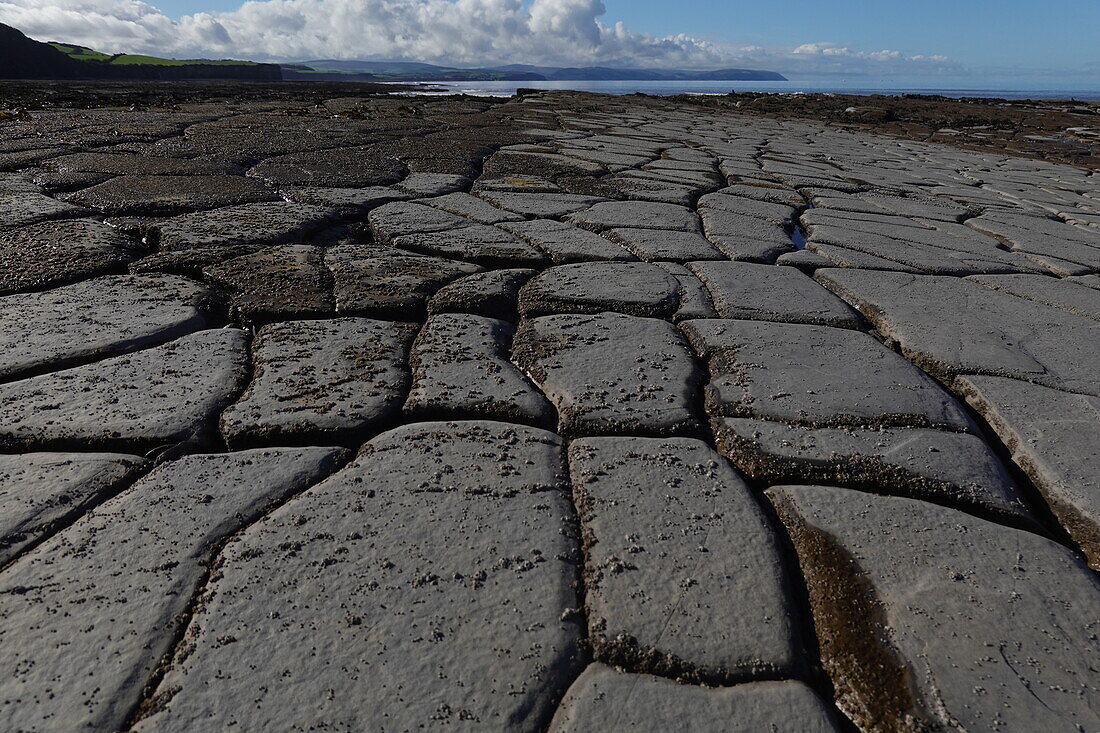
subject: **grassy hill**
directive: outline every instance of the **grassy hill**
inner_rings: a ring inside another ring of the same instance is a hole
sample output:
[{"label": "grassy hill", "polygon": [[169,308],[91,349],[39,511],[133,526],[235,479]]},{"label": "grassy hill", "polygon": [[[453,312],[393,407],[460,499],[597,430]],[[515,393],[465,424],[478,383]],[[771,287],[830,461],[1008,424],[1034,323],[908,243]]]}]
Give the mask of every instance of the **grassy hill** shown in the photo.
[{"label": "grassy hill", "polygon": [[49,41],[48,45],[65,54],[70,58],[79,61],[92,62],[116,65],[182,66],[204,65],[229,66],[260,66],[254,61],[231,60],[189,59],[183,60],[135,54],[118,54],[110,55],[82,46]]}]

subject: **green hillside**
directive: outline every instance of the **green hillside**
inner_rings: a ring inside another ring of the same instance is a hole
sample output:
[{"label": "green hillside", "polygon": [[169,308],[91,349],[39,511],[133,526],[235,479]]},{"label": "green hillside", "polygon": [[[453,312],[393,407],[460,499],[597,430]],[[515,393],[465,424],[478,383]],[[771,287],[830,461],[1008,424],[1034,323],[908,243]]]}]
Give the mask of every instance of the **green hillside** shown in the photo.
[{"label": "green hillside", "polygon": [[50,42],[49,45],[67,55],[74,60],[99,62],[114,65],[184,66],[197,64],[225,66],[257,66],[255,62],[248,61],[195,59],[185,60],[164,58],[137,54],[121,54],[109,55],[79,45]]}]

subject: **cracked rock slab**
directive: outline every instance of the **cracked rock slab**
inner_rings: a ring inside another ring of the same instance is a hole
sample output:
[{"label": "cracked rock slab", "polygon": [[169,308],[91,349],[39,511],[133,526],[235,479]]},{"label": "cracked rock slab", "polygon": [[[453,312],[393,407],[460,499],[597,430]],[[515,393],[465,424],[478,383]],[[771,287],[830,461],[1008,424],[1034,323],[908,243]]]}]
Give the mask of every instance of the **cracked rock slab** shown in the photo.
[{"label": "cracked rock slab", "polygon": [[378,242],[388,244],[398,237],[429,232],[438,232],[462,228],[473,224],[470,220],[452,213],[415,202],[393,202],[374,209],[370,212],[368,219],[372,234]]},{"label": "cracked rock slab", "polygon": [[816,427],[848,425],[859,426],[906,426],[977,432],[977,428],[958,402],[933,380],[865,332],[809,325],[714,319],[686,321],[681,326],[698,353],[707,361],[712,377],[705,391],[708,415],[715,416],[748,417]]},{"label": "cracked rock slab", "polygon": [[268,248],[209,266],[202,271],[205,277],[214,284],[223,287],[229,294],[233,312],[244,322],[258,322],[325,315],[334,312],[336,305],[332,290],[332,275],[325,266],[323,248],[304,245],[286,245]]},{"label": "cracked rock slab", "polygon": [[0,456],[0,565],[6,565],[32,544],[48,536],[53,528],[79,516],[91,505],[142,467],[144,460],[137,456],[120,454],[58,453],[31,453]]},{"label": "cracked rock slab", "polygon": [[165,215],[266,201],[278,201],[278,195],[259,181],[241,176],[209,176],[195,175],[173,176],[132,175],[118,177],[62,197],[68,202],[101,211],[109,215]]},{"label": "cracked rock slab", "polygon": [[69,219],[45,222],[11,230],[0,230],[0,295],[16,292],[54,287],[98,276],[123,272],[135,256],[131,249],[133,243],[111,226],[92,219]]},{"label": "cracked rock slab", "polygon": [[1080,547],[1094,569],[1100,569],[1100,398],[1063,392],[1017,380],[983,376],[967,376],[956,380],[956,387],[989,423],[1012,453],[1013,460],[1025,471],[1042,494],[1062,525]]},{"label": "cracked rock slab", "polygon": [[238,530],[259,518],[265,509],[325,477],[341,459],[339,449],[310,448],[269,450],[221,455],[191,455],[163,465],[123,493],[101,505],[18,560],[0,580],[0,661],[9,672],[0,683],[0,717],[11,730],[121,730],[139,702],[163,655],[170,652],[196,591],[205,578],[217,547]]},{"label": "cracked rock slab", "polygon": [[857,329],[864,323],[858,313],[843,301],[820,286],[811,278],[792,268],[736,262],[699,262],[688,265],[710,291],[716,311],[722,318],[798,323]]},{"label": "cracked rock slab", "polygon": [[787,483],[810,483],[837,486],[922,499],[988,515],[1019,526],[1034,526],[1014,481],[989,447],[978,436],[917,428],[807,428],[744,418],[722,418],[714,420],[718,448],[735,466],[751,478],[768,484]]},{"label": "cracked rock slab", "polygon": [[414,325],[358,318],[341,318],[325,320],[288,322],[265,326],[259,330],[253,348],[253,379],[241,399],[223,413],[220,424],[223,436],[231,447],[279,444],[317,444],[349,442],[366,430],[392,418],[400,409],[409,381],[406,359],[415,330]]},{"label": "cracked rock slab", "polygon": [[439,314],[430,317],[416,340],[410,360],[413,376],[412,388],[404,408],[406,413],[418,419],[486,419],[529,424],[541,427],[554,426],[556,413],[550,403],[508,359],[514,328],[507,322],[470,314]]},{"label": "cracked rock slab", "polygon": [[974,276],[967,278],[993,289],[1030,300],[1065,311],[1072,314],[1100,321],[1100,291],[1083,286],[1071,280],[1030,274],[996,275]]},{"label": "cracked rock slab", "polygon": [[238,329],[203,330],[154,348],[56,372],[0,385],[0,401],[7,407],[0,415],[0,448],[7,450],[130,450],[140,452],[189,440],[203,440],[214,418],[236,395],[246,382],[247,335]]},{"label": "cracked rock slab", "polygon": [[382,435],[368,443],[352,465],[250,527],[224,551],[217,577],[186,634],[187,650],[176,657],[160,685],[151,714],[136,730],[185,731],[239,726],[243,731],[269,728],[410,729],[443,725],[462,730],[533,731],[546,724],[554,705],[583,666],[574,587],[578,549],[561,468],[561,440],[542,430],[493,422],[454,422],[414,424]]},{"label": "cracked rock slab", "polygon": [[430,298],[441,288],[456,280],[481,272],[482,268],[476,265],[445,258],[402,253],[398,250],[384,252],[349,245],[330,248],[325,255],[327,266],[332,273],[337,311],[343,314],[357,314],[376,317],[415,320],[422,318]]},{"label": "cracked rock slab", "polygon": [[603,200],[598,197],[573,194],[547,192],[541,193],[532,193],[479,190],[478,195],[495,206],[527,217],[539,219],[551,219],[587,209]]},{"label": "cracked rock slab", "polygon": [[609,311],[644,317],[671,318],[679,306],[679,283],[671,274],[656,265],[645,263],[576,263],[549,268],[531,280],[520,292],[518,307],[522,316],[528,317],[566,313],[581,313],[592,314]]},{"label": "cracked rock slab", "polygon": [[446,313],[466,313],[504,320],[515,320],[517,316],[517,302],[520,289],[537,274],[536,270],[527,268],[501,269],[465,276],[439,289],[429,302],[428,309],[431,314]]},{"label": "cracked rock slab", "polygon": [[549,729],[551,733],[596,733],[601,731],[628,730],[640,733],[663,733],[674,730],[685,730],[702,733],[758,733],[762,731],[787,731],[803,733],[828,733],[840,730],[829,707],[806,685],[797,681],[757,682],[719,688],[685,685],[653,675],[625,674],[603,664],[592,663],[570,688],[554,717]]},{"label": "cracked rock slab", "polygon": [[863,730],[1088,730],[1100,726],[1100,688],[1093,663],[1100,651],[1096,609],[1100,602],[1100,588],[1095,575],[1065,548],[1039,536],[918,501],[817,486],[783,486],[767,491],[792,539],[807,583],[824,665],[836,689],[838,706]]},{"label": "cracked rock slab", "polygon": [[474,222],[487,225],[496,224],[509,221],[524,221],[524,216],[501,209],[482,199],[465,192],[457,192],[422,201],[435,208],[462,216]]},{"label": "cracked rock slab", "polygon": [[493,226],[476,224],[455,229],[406,235],[393,238],[391,242],[393,246],[429,255],[468,261],[488,268],[515,268],[538,267],[546,265],[546,256],[540,251],[513,234]]},{"label": "cracked rock slab", "polygon": [[266,180],[275,186],[321,186],[343,188],[380,186],[398,182],[406,175],[407,169],[400,161],[385,155],[380,150],[368,146],[299,152],[267,159],[249,170],[248,175]]},{"label": "cracked rock slab", "polygon": [[685,340],[672,325],[664,321],[612,313],[590,315],[560,315],[529,319],[522,323],[513,347],[513,357],[558,408],[560,432],[572,436],[624,434],[657,436],[690,435],[701,429],[693,407],[701,376]]},{"label": "cracked rock slab", "polygon": [[7,229],[15,229],[50,220],[82,217],[92,213],[88,209],[54,199],[39,193],[16,193],[0,196],[0,231]]},{"label": "cracked rock slab", "polygon": [[0,379],[14,379],[156,345],[206,327],[212,319],[213,293],[199,283],[173,275],[118,275],[99,278],[46,291],[0,297]]},{"label": "cracked rock slab", "polygon": [[597,231],[626,227],[693,232],[700,231],[699,218],[689,208],[672,204],[636,201],[620,202],[612,202],[598,203],[586,210],[567,215],[565,220],[580,227]]},{"label": "cracked rock slab", "polygon": [[669,261],[674,262],[686,262],[704,260],[725,260],[725,255],[717,249],[703,236],[696,232],[688,232],[635,228],[617,228],[606,231],[605,235],[613,241],[621,245],[640,259],[647,262]]},{"label": "cracked rock slab", "polygon": [[1100,323],[961,279],[882,272],[827,269],[818,271],[814,278],[858,307],[878,331],[897,342],[903,354],[921,368],[945,380],[967,373],[1010,377],[1069,391],[1100,396],[1096,375],[1100,370],[1100,351],[1094,347],[1100,338]]},{"label": "cracked rock slab", "polygon": [[557,265],[589,261],[602,261],[633,260],[638,259],[621,246],[592,232],[561,222],[545,219],[503,224],[502,228],[516,235],[545,253],[553,263]]},{"label": "cracked rock slab", "polygon": [[649,672],[696,682],[725,683],[739,679],[788,676],[798,672],[800,649],[777,538],[744,481],[719,454],[700,440],[609,437],[577,439],[570,444],[569,465],[586,544],[585,589],[591,640],[597,660],[639,672]]},{"label": "cracked rock slab", "polygon": [[702,225],[708,239],[728,258],[735,261],[766,263],[774,262],[780,255],[796,250],[785,226],[758,217],[714,208],[707,207],[700,210]]},{"label": "cracked rock slab", "polygon": [[252,244],[273,245],[300,242],[331,220],[335,213],[334,209],[306,204],[279,202],[264,202],[232,206],[215,210],[181,215],[157,224],[155,228],[155,239],[162,250],[175,250],[214,246],[226,246]]}]

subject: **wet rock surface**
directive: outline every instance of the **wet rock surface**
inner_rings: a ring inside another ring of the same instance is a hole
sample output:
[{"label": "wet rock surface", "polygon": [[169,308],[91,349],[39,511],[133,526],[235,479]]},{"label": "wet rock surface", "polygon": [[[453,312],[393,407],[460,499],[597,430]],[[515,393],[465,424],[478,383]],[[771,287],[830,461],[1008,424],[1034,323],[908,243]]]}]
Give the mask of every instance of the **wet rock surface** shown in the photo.
[{"label": "wet rock surface", "polygon": [[1033,143],[959,129],[980,151],[869,133],[859,109],[828,124],[745,111],[823,102],[807,99],[603,97],[570,92],[526,93],[511,99],[382,96],[373,85],[308,85],[47,87],[51,100],[0,118],[0,650],[0,730],[853,730],[1090,730],[1096,727],[1096,591],[1100,404],[1100,188],[1093,170],[1011,156]]}]

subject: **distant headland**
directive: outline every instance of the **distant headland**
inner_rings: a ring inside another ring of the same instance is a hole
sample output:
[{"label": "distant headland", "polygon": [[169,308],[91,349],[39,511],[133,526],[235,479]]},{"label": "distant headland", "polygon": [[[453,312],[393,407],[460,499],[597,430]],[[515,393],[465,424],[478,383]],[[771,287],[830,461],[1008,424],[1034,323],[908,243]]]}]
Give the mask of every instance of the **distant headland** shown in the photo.
[{"label": "distant headland", "polygon": [[463,68],[397,61],[316,60],[287,64],[259,63],[250,61],[197,59],[181,60],[134,54],[106,54],[87,47],[65,42],[42,42],[31,39],[15,28],[0,23],[0,79],[80,79],[155,80],[218,79],[264,81],[437,82],[450,81],[786,81],[785,77],[772,71],[731,68],[706,71],[599,67],[546,67],[516,64],[482,68]]}]

